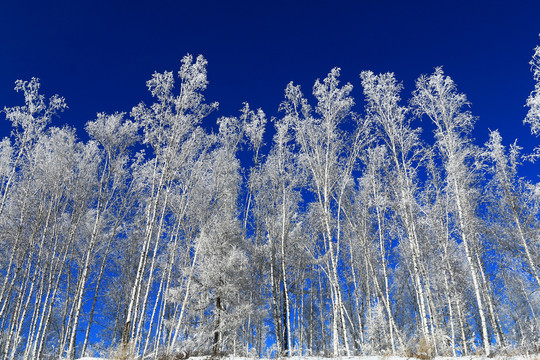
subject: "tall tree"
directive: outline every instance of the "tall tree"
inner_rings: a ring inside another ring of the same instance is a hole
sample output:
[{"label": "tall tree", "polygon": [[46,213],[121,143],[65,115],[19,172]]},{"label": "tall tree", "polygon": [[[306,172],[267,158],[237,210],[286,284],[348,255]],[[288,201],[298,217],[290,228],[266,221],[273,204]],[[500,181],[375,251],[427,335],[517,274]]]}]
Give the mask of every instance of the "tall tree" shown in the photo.
[{"label": "tall tree", "polygon": [[[75,358],[76,336],[78,329],[84,293],[86,291],[92,259],[96,256],[96,249],[100,235],[106,229],[103,225],[110,210],[118,205],[112,202],[115,201],[121,204],[122,198],[115,196],[126,185],[125,170],[128,159],[126,151],[137,139],[138,124],[124,119],[124,114],[118,113],[111,115],[100,113],[96,121],[90,122],[86,125],[87,131],[101,149],[102,154],[96,155],[94,161],[99,163],[98,168],[92,171],[95,178],[96,193],[89,201],[88,207],[92,207],[95,202],[94,218],[92,228],[86,248],[81,250],[85,255],[80,267],[76,293],[73,299],[75,308],[71,328],[71,332],[67,352],[69,359]],[[91,169],[86,169],[89,174]]]},{"label": "tall tree", "polygon": [[447,190],[455,201],[459,230],[459,234],[462,241],[469,267],[480,318],[483,345],[486,356],[490,354],[490,344],[486,316],[485,301],[482,294],[481,271],[478,259],[480,246],[475,235],[476,221],[475,209],[478,205],[478,200],[474,184],[476,171],[475,156],[475,150],[470,141],[469,135],[475,120],[471,113],[463,108],[469,105],[465,95],[457,92],[456,86],[450,77],[444,75],[442,68],[437,68],[431,76],[422,76],[417,80],[415,93],[411,101],[418,115],[427,115],[436,126],[435,131],[436,145],[442,156],[446,174]]},{"label": "tall tree", "polygon": [[300,191],[303,182],[300,164],[297,159],[297,155],[293,150],[290,118],[286,117],[275,121],[276,132],[270,153],[254,177],[256,184],[256,194],[255,198],[259,209],[258,214],[268,242],[269,266],[274,326],[276,333],[276,340],[282,354],[289,357],[292,353],[291,300],[291,281],[288,277],[291,272],[290,242],[294,240],[292,233],[299,220],[297,212],[301,198]]},{"label": "tall tree", "polygon": [[29,81],[16,80],[15,92],[23,92],[25,100],[25,106],[4,107],[3,111],[6,115],[6,119],[12,122],[12,135],[14,138],[14,158],[11,162],[11,171],[7,172],[2,180],[1,186],[2,192],[1,194],[2,198],[0,205],[0,215],[2,213],[7,197],[17,171],[23,158],[32,148],[36,141],[50,122],[52,117],[67,108],[64,98],[54,94],[49,100],[47,105],[44,95],[39,93],[40,83],[38,78],[33,78]]},{"label": "tall tree", "polygon": [[530,223],[535,219],[536,215],[528,205],[534,202],[530,195],[531,186],[526,183],[521,179],[517,178],[517,169],[520,159],[520,147],[515,143],[511,146],[509,155],[506,154],[505,148],[502,144],[502,137],[498,131],[490,131],[490,141],[486,144],[487,150],[487,154],[493,163],[491,170],[493,174],[493,188],[495,197],[494,201],[494,205],[498,214],[500,214],[507,224],[511,224],[512,231],[517,237],[522,249],[526,264],[536,283],[536,287],[540,287],[540,280],[538,260],[538,254],[534,251],[539,245],[534,241],[535,235],[531,230],[534,230],[534,225]]},{"label": "tall tree", "polygon": [[540,135],[540,46],[536,46],[534,50],[535,52],[530,62],[533,77],[536,83],[535,88],[530,94],[526,102],[526,106],[530,108],[525,119],[524,122],[530,124],[531,128],[531,132],[535,135]]},{"label": "tall tree", "polygon": [[[356,164],[359,150],[364,145],[366,124],[363,120],[351,113],[354,101],[349,95],[352,90],[352,84],[339,85],[339,68],[334,68],[322,82],[317,80],[313,88],[313,94],[317,100],[314,114],[298,87],[290,83],[285,90],[285,99],[281,107],[293,125],[295,133],[295,141],[299,146],[300,160],[305,163],[310,175],[310,188],[315,198],[315,203],[319,209],[323,226],[324,255],[326,260],[326,273],[331,288],[332,310],[332,351],[334,356],[340,355],[340,336],[346,352],[350,356],[349,337],[345,320],[345,309],[339,272],[342,235],[343,203],[346,190],[352,183],[351,174]],[[340,128],[346,119],[357,121],[353,136],[347,136]]]},{"label": "tall tree", "polygon": [[424,155],[419,138],[420,130],[412,128],[410,123],[411,119],[406,116],[407,108],[399,105],[402,85],[398,83],[392,73],[376,75],[371,72],[362,72],[361,77],[367,104],[366,109],[367,115],[377,127],[379,135],[386,145],[393,169],[394,180],[392,189],[399,219],[403,227],[407,242],[407,248],[404,254],[409,254],[411,276],[415,293],[416,307],[420,314],[417,322],[421,336],[428,337],[430,333],[428,326],[426,284],[426,276],[422,262],[423,256],[420,240],[419,217],[421,213],[417,199],[419,184],[417,173],[418,163]]},{"label": "tall tree", "polygon": [[[146,84],[156,101],[149,109],[143,103],[133,109],[132,116],[142,125],[144,136],[144,143],[150,145],[155,158],[148,160],[148,169],[144,231],[135,281],[132,287],[124,328],[124,339],[126,343],[133,341],[136,348],[141,340],[142,323],[148,299],[148,293],[143,286],[148,264],[151,268],[147,282],[151,283],[154,277],[153,268],[163,229],[162,228],[170,192],[170,186],[176,176],[176,172],[185,158],[190,156],[192,149],[190,145],[197,135],[197,129],[204,117],[217,107],[217,103],[206,105],[202,93],[208,84],[206,67],[207,62],[201,55],[193,62],[192,56],[188,55],[182,59],[182,64],[178,73],[180,80],[180,93],[176,97],[173,93],[174,81],[172,72],[156,73]],[[149,264],[149,254],[153,255]],[[150,249],[154,245],[154,252]]]}]

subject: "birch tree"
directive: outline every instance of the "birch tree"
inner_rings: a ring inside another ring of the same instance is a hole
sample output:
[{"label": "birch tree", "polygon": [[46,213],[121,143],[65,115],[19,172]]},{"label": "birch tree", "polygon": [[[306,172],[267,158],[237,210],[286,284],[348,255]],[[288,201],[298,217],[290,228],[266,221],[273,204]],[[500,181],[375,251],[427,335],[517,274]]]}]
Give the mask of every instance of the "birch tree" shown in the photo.
[{"label": "birch tree", "polygon": [[380,136],[386,145],[393,169],[394,178],[392,190],[397,209],[397,214],[402,225],[406,239],[407,250],[404,254],[410,254],[410,268],[416,303],[420,318],[417,322],[421,336],[426,337],[430,336],[428,325],[426,285],[426,275],[422,263],[423,255],[420,241],[419,224],[420,209],[417,201],[418,187],[417,166],[423,155],[423,150],[420,144],[419,135],[419,129],[411,128],[410,119],[406,115],[407,109],[399,104],[402,85],[398,83],[392,73],[376,75],[371,72],[364,72],[360,75],[366,99],[366,112],[368,117],[377,126]]},{"label": "birch tree", "polygon": [[475,174],[474,151],[468,136],[474,124],[474,118],[469,111],[463,110],[468,103],[465,95],[457,92],[455,83],[447,76],[445,76],[441,68],[437,68],[432,76],[421,76],[417,81],[412,103],[418,115],[427,115],[436,126],[435,132],[436,146],[442,155],[445,168],[448,190],[455,202],[460,235],[469,267],[479,314],[483,345],[486,356],[490,354],[490,344],[486,316],[485,301],[482,296],[482,286],[479,265],[477,259],[479,248],[475,234],[475,209],[478,203],[473,183]]},{"label": "birch tree", "polygon": [[0,215],[2,213],[9,191],[13,183],[15,175],[24,156],[32,147],[35,142],[45,129],[50,122],[53,116],[61,112],[67,108],[64,98],[54,94],[46,104],[45,96],[39,93],[40,83],[38,78],[33,78],[29,81],[16,80],[15,92],[23,92],[25,100],[25,106],[4,107],[3,111],[7,120],[11,121],[13,129],[11,134],[14,138],[14,153],[10,171],[5,174],[1,184],[2,198],[0,205]]},{"label": "birch tree", "polygon": [[86,125],[87,130],[91,136],[100,146],[104,150],[103,158],[96,157],[101,163],[95,174],[97,184],[97,191],[95,199],[95,211],[93,223],[87,246],[84,251],[85,255],[79,271],[79,276],[76,293],[73,299],[75,308],[71,328],[71,332],[67,352],[69,358],[73,359],[75,355],[75,347],[84,293],[87,286],[92,258],[96,256],[95,252],[100,233],[104,231],[103,223],[107,212],[117,204],[110,203],[114,200],[122,200],[115,196],[125,184],[125,168],[127,160],[126,150],[137,140],[137,125],[133,122],[124,120],[124,114],[117,113],[113,115],[107,115],[100,112],[96,121],[90,122]]},{"label": "birch tree", "polygon": [[511,146],[509,155],[506,154],[505,148],[502,144],[502,137],[498,131],[492,131],[490,134],[490,141],[486,144],[487,150],[487,154],[491,159],[493,163],[492,171],[494,176],[494,189],[497,193],[499,200],[496,204],[498,213],[502,215],[511,224],[513,229],[512,233],[516,234],[519,240],[529,271],[532,275],[536,283],[536,286],[540,287],[540,281],[538,263],[538,255],[534,251],[538,246],[534,240],[535,235],[530,231],[535,228],[531,223],[531,215],[534,219],[535,213],[530,213],[525,200],[531,188],[517,178],[517,168],[520,158],[520,147],[515,143]]},{"label": "birch tree", "polygon": [[536,82],[534,90],[530,94],[526,102],[526,105],[529,109],[526,117],[524,123],[531,125],[531,132],[535,135],[540,135],[540,46],[536,46],[534,54],[529,64],[531,65],[531,70],[533,74],[534,81]]},{"label": "birch tree", "polygon": [[292,352],[292,338],[290,286],[291,282],[289,268],[294,265],[290,263],[290,242],[295,239],[291,236],[295,225],[298,225],[298,208],[300,201],[300,189],[303,182],[301,178],[302,171],[296,155],[293,150],[290,118],[275,120],[276,133],[274,136],[273,147],[261,168],[255,175],[254,180],[257,184],[255,197],[259,210],[258,214],[268,242],[266,250],[269,254],[268,264],[269,266],[272,310],[277,344],[280,351],[284,356],[290,356]]},{"label": "birch tree", "polygon": [[[399,346],[403,347],[403,340],[395,320],[390,296],[391,288],[391,271],[388,264],[399,260],[395,258],[391,259],[392,226],[391,222],[394,217],[393,212],[392,187],[392,172],[391,163],[386,146],[380,145],[366,151],[362,156],[365,166],[363,175],[358,180],[358,186],[356,198],[354,202],[354,216],[350,223],[355,227],[356,237],[360,243],[354,245],[362,248],[362,254],[358,260],[366,267],[364,278],[357,281],[367,282],[372,279],[372,290],[368,289],[366,294],[367,302],[368,319],[371,319],[371,312],[378,306],[382,305],[386,313],[386,319],[382,318],[380,314],[375,310],[379,317],[377,327],[388,326],[388,333],[377,346],[383,347],[388,339],[393,353]],[[371,305],[372,297],[377,297],[377,305]],[[395,345],[395,338],[399,340]],[[382,273],[382,279],[379,278]]]},{"label": "birch tree", "polygon": [[[3,109],[6,119],[12,122],[12,140],[6,137],[2,142],[2,169],[0,181],[1,201],[0,205],[1,223],[4,232],[9,235],[9,227],[17,231],[4,240],[9,248],[13,249],[6,258],[6,264],[2,268],[3,281],[0,291],[0,326],[8,325],[9,330],[4,339],[2,353],[7,357],[15,353],[19,341],[18,337],[22,328],[25,316],[28,312],[34,310],[30,306],[30,300],[36,287],[34,282],[30,283],[29,278],[39,270],[28,262],[28,256],[35,256],[32,246],[37,234],[29,229],[37,229],[40,223],[26,223],[28,219],[32,188],[36,183],[31,180],[33,167],[32,158],[35,154],[34,149],[39,140],[44,138],[44,132],[52,117],[66,108],[64,99],[55,94],[47,103],[44,96],[39,93],[40,84],[38,79],[32,77],[31,81],[16,81],[15,91],[24,93],[25,105],[12,107]],[[32,215],[39,219],[39,211]],[[36,312],[32,312],[35,321],[37,321]]]},{"label": "birch tree", "polygon": [[[149,291],[144,291],[143,282],[148,265],[153,266],[157,252],[153,251],[150,265],[148,261],[152,243],[157,250],[161,238],[164,212],[167,207],[170,182],[174,180],[176,172],[182,161],[190,152],[189,142],[204,117],[217,107],[217,103],[208,105],[204,103],[202,92],[207,87],[206,69],[207,61],[200,55],[194,62],[191,55],[184,57],[179,71],[180,87],[178,96],[173,95],[174,80],[172,72],[156,73],[146,84],[156,101],[149,109],[143,103],[133,109],[132,116],[142,125],[144,136],[144,143],[150,146],[156,156],[148,162],[148,182],[145,215],[144,236],[142,242],[135,281],[132,287],[124,328],[124,342],[128,343],[134,339],[136,348],[140,340],[142,325]],[[147,281],[151,284],[154,274],[152,268]]]},{"label": "birch tree", "polygon": [[[339,69],[334,68],[322,82],[317,80],[313,88],[313,94],[317,100],[314,114],[298,87],[290,83],[285,92],[285,99],[281,107],[294,126],[295,140],[299,146],[300,160],[305,163],[310,175],[310,189],[315,197],[316,204],[319,208],[324,229],[323,236],[328,280],[331,287],[332,301],[332,347],[334,356],[340,356],[340,337],[346,353],[350,356],[349,337],[345,320],[345,311],[339,275],[339,265],[342,237],[342,227],[341,229],[343,197],[348,186],[352,184],[351,173],[356,163],[359,150],[365,143],[364,137],[366,125],[361,119],[351,114],[354,101],[349,95],[352,89],[351,84],[339,85]],[[347,118],[356,121],[355,132],[349,137],[343,133],[340,127]]]},{"label": "birch tree", "polygon": [[[4,138],[0,144],[1,155],[0,194],[1,198],[0,209],[0,218],[7,220],[3,213],[11,193],[17,186],[17,179],[21,177],[23,167],[28,162],[31,151],[51,120],[53,116],[67,108],[64,98],[57,95],[52,96],[47,103],[44,95],[39,93],[40,84],[39,79],[33,78],[29,81],[16,80],[15,91],[23,93],[25,106],[5,107],[2,111],[5,115],[7,120],[11,122],[12,128],[11,138]],[[11,251],[5,270],[5,274],[0,292],[0,321],[3,321],[8,304],[7,295],[11,293],[14,282],[19,274],[20,267],[16,266],[16,251]],[[15,241],[9,245],[13,249],[21,248],[21,236],[14,236]]]}]

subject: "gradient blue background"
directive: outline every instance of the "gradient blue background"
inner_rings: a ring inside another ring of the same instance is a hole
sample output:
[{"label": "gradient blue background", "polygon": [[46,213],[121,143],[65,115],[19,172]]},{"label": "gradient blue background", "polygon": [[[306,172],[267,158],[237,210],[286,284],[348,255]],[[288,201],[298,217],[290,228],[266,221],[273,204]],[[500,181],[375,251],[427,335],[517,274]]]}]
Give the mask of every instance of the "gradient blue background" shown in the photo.
[{"label": "gradient blue background", "polygon": [[[53,125],[69,124],[77,128],[79,136],[84,139],[84,123],[95,118],[96,112],[130,111],[140,101],[151,102],[145,83],[154,71],[178,70],[181,58],[187,53],[202,54],[209,60],[208,72],[210,84],[206,95],[207,101],[220,101],[220,110],[206,121],[211,125],[219,115],[237,115],[243,101],[248,101],[253,108],[261,107],[270,116],[278,116],[278,107],[283,98],[283,91],[289,80],[301,84],[305,93],[310,93],[314,80],[323,77],[335,66],[342,67],[342,80],[353,84],[357,104],[362,105],[363,99],[358,75],[363,69],[378,72],[393,71],[404,84],[404,99],[414,88],[414,80],[421,74],[431,73],[434,67],[443,65],[446,73],[453,78],[472,103],[472,112],[479,117],[474,135],[480,145],[488,139],[488,129],[500,129],[506,144],[516,139],[530,151],[538,141],[522,123],[527,110],[523,105],[534,84],[529,64],[534,47],[540,43],[540,1],[303,1],[297,0],[277,1],[30,1],[19,0],[0,2],[0,107],[22,104],[22,96],[13,91],[14,81],[35,76],[41,79],[43,92],[48,96],[57,93],[65,97],[69,108]],[[9,134],[10,124],[0,116],[0,137]],[[421,124],[430,138],[429,124]]]}]

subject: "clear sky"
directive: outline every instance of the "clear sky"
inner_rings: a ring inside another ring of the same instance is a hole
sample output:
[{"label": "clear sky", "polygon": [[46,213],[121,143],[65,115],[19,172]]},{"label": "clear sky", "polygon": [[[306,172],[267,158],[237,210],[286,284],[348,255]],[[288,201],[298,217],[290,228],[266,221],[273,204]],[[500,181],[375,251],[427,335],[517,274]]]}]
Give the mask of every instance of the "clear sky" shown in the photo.
[{"label": "clear sky", "polygon": [[[0,107],[20,105],[23,97],[13,91],[14,80],[35,77],[41,78],[43,93],[49,96],[56,93],[65,97],[69,108],[61,117],[54,120],[54,125],[70,124],[78,128],[78,135],[84,136],[83,125],[98,112],[128,111],[140,101],[151,102],[145,83],[154,71],[178,70],[181,58],[187,53],[204,55],[209,61],[208,72],[210,84],[206,95],[207,101],[220,101],[220,110],[208,121],[214,121],[218,115],[237,115],[243,101],[248,101],[253,108],[261,107],[270,116],[277,116],[284,89],[289,80],[301,84],[305,93],[310,93],[314,80],[325,76],[332,67],[342,67],[342,80],[355,86],[354,95],[358,104],[363,104],[359,75],[363,69],[378,72],[393,71],[405,85],[404,98],[414,89],[414,80],[421,74],[431,73],[434,67],[442,65],[472,103],[472,112],[480,117],[474,133],[479,145],[487,140],[488,129],[500,128],[505,144],[517,137],[529,150],[537,141],[522,122],[527,109],[522,106],[533,87],[529,64],[535,46],[540,44],[540,1],[525,0],[507,1],[486,0],[378,1],[299,1],[206,1],[202,0],[180,1],[49,1],[5,0],[0,2]],[[10,125],[1,116],[0,136],[8,135]]]}]

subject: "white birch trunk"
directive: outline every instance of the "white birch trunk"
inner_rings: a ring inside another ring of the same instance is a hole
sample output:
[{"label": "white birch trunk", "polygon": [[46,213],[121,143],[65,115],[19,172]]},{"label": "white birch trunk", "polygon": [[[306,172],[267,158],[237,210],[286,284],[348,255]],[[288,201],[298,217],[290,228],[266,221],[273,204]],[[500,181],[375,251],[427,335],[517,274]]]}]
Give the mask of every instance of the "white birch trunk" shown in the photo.
[{"label": "white birch trunk", "polygon": [[182,302],[181,310],[176,325],[174,333],[172,340],[169,347],[169,350],[174,349],[177,340],[180,332],[180,328],[182,323],[183,317],[185,313],[188,299],[190,295],[190,291],[193,274],[194,269],[197,264],[197,259],[199,251],[199,246],[201,241],[205,241],[202,239],[196,239],[196,242],[194,254],[191,264],[186,287],[186,292],[184,298]]},{"label": "white birch trunk", "polygon": [[282,219],[281,226],[281,237],[280,241],[281,257],[281,268],[283,280],[283,287],[285,303],[285,320],[287,329],[284,341],[287,341],[287,357],[291,356],[291,335],[290,310],[287,281],[285,261],[285,252],[286,230],[286,217],[288,217],[288,214],[286,210],[286,196],[285,187],[286,186],[282,185],[282,208],[281,215]]},{"label": "white birch trunk", "polygon": [[142,334],[143,322],[145,318],[145,313],[151,286],[153,281],[155,265],[156,260],[160,242],[161,234],[165,217],[165,213],[167,209],[169,196],[170,192],[170,183],[169,183],[166,190],[165,197],[159,223],[157,227],[157,231],[153,253],[149,273],[149,278],[147,282],[146,290],[142,302],[139,319],[136,332],[135,333],[135,343],[134,345],[137,350],[137,354],[139,352],[139,348],[142,338]]},{"label": "white birch trunk", "polygon": [[[389,331],[392,349],[392,354],[395,354],[395,344],[393,332],[393,317],[390,306],[389,291],[388,277],[387,272],[386,257],[386,253],[382,231],[383,223],[381,213],[379,206],[376,206],[377,221],[378,227],[378,236],[380,253],[384,279],[384,302],[385,308],[389,322]],[[372,183],[372,188],[375,189],[375,184]],[[374,192],[374,198],[376,195]],[[373,183],[373,177],[372,180]]]},{"label": "white birch trunk", "polygon": [[75,313],[72,322],[70,339],[67,352],[68,356],[68,359],[73,360],[75,357],[75,349],[76,333],[78,329],[79,320],[82,307],[82,302],[87,280],[89,275],[89,270],[91,257],[94,256],[94,250],[96,243],[98,227],[101,219],[101,203],[98,201],[98,211],[96,215],[91,236],[90,243],[85,255],[84,265],[83,266],[74,300],[75,306]]},{"label": "white birch trunk", "polygon": [[458,186],[456,179],[454,177],[453,182],[455,194],[455,198],[458,211],[459,224],[468,263],[473,283],[474,290],[481,321],[481,326],[483,343],[486,357],[490,355],[490,348],[489,339],[484,307],[482,300],[474,261],[471,252],[467,229],[465,223],[465,216],[459,193],[461,190]]},{"label": "white birch trunk", "polygon": [[139,305],[140,291],[142,286],[142,282],[146,265],[149,248],[155,224],[161,192],[165,181],[165,169],[162,169],[162,173],[159,177],[159,181],[156,185],[155,181],[159,162],[156,157],[153,173],[152,197],[150,200],[151,206],[148,208],[147,213],[146,225],[142,251],[139,257],[139,262],[136,275],[135,282],[132,288],[126,319],[123,331],[123,343],[129,343],[133,339],[135,328],[135,322],[137,319],[137,312]]}]

